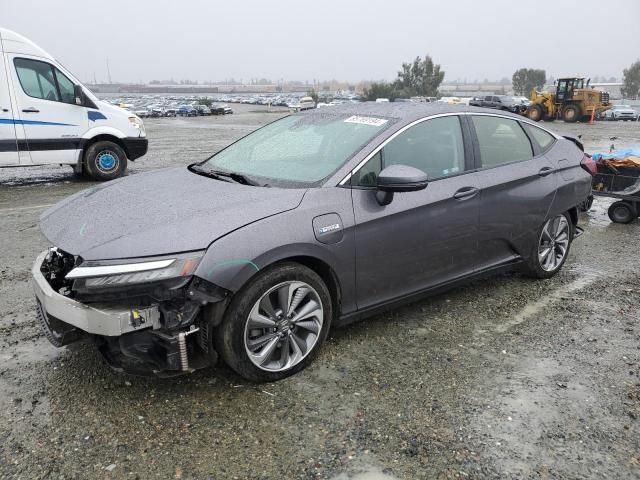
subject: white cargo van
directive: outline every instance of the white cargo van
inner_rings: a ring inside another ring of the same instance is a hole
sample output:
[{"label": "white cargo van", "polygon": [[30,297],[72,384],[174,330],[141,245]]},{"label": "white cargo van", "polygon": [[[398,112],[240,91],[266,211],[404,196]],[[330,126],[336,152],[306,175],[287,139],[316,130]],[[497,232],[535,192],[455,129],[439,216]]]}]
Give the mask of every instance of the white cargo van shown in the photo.
[{"label": "white cargo van", "polygon": [[72,166],[77,173],[85,173],[95,180],[110,180],[123,174],[127,165],[127,159],[133,160],[146,154],[148,143],[143,123],[140,118],[128,111],[99,100],[72,75],[51,56],[28,39],[12,31],[0,28],[0,167],[30,166],[52,164],[67,164]]}]

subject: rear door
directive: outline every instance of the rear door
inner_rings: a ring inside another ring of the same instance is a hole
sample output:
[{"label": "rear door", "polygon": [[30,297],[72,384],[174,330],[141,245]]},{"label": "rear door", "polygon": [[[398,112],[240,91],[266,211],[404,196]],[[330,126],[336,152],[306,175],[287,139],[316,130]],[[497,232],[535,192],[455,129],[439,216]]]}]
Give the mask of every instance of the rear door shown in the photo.
[{"label": "rear door", "polygon": [[467,116],[476,138],[474,150],[479,171],[481,206],[479,214],[478,237],[479,241],[478,256],[478,268],[481,270],[514,260],[528,249],[547,216],[556,193],[556,178],[554,165],[534,146],[521,124],[515,119],[493,115],[474,115]]},{"label": "rear door", "polygon": [[62,163],[71,164],[77,161],[81,146],[81,138],[88,127],[88,119],[86,108],[75,104],[74,83],[62,72],[52,64],[43,60],[22,55],[8,54],[9,76],[13,84],[13,88],[20,121],[23,125],[33,164],[54,163]]},{"label": "rear door", "polygon": [[8,86],[8,80],[4,60],[4,55],[0,49],[0,166],[16,165],[19,164],[19,155],[15,127],[14,114]]},{"label": "rear door", "polygon": [[[478,218],[478,181],[476,173],[468,171],[471,164],[470,149],[464,146],[469,137],[463,137],[463,124],[458,116],[447,116],[423,121],[403,131],[390,141],[359,170],[351,177],[352,193],[356,225],[356,275],[358,308],[362,309],[432,287],[473,272],[477,246],[476,229]],[[384,166],[402,164],[419,168],[427,173],[430,182],[425,190],[406,193],[396,193],[392,202],[385,206],[380,206],[375,199],[375,187],[377,175]]]}]

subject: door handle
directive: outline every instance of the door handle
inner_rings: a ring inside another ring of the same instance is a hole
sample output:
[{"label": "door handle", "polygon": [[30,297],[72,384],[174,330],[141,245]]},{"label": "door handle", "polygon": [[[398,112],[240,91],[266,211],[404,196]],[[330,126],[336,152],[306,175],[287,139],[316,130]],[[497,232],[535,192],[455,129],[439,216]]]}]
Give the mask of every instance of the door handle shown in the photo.
[{"label": "door handle", "polygon": [[542,167],[538,173],[539,176],[543,177],[547,176],[552,173],[554,172],[553,168],[549,167]]},{"label": "door handle", "polygon": [[454,193],[453,198],[457,199],[458,200],[462,200],[471,198],[475,196],[479,193],[479,189],[475,187],[467,186],[468,187],[463,187]]},{"label": "door handle", "polygon": [[6,113],[7,112],[10,110],[6,108],[2,108],[2,111]]},{"label": "door handle", "polygon": [[39,110],[33,107],[28,107],[30,108],[22,109],[22,112],[27,113],[39,113]]}]

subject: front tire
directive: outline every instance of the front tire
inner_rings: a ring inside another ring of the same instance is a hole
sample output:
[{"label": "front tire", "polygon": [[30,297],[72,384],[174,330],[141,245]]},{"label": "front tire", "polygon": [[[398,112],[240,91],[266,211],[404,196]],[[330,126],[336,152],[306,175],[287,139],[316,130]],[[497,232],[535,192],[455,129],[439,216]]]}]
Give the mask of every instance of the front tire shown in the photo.
[{"label": "front tire", "polygon": [[110,141],[98,141],[89,146],[84,155],[84,165],[87,175],[91,178],[98,181],[106,181],[115,179],[123,175],[126,170],[127,164],[127,158],[123,149],[115,143]]},{"label": "front tire", "polygon": [[542,106],[538,104],[534,104],[529,107],[526,113],[527,118],[531,119],[530,120],[538,122],[539,121],[543,118],[543,110]]},{"label": "front tire", "polygon": [[301,264],[290,262],[277,265],[261,273],[238,292],[232,301],[221,324],[215,332],[215,348],[230,368],[246,379],[255,382],[270,382],[283,379],[300,371],[310,364],[326,338],[333,315],[331,297],[327,287],[318,274]]},{"label": "front tire", "polygon": [[547,220],[538,232],[536,244],[531,253],[530,257],[525,265],[525,273],[529,276],[536,278],[545,279],[554,276],[562,267],[567,259],[574,234],[574,227],[570,217],[566,212],[555,216]]}]

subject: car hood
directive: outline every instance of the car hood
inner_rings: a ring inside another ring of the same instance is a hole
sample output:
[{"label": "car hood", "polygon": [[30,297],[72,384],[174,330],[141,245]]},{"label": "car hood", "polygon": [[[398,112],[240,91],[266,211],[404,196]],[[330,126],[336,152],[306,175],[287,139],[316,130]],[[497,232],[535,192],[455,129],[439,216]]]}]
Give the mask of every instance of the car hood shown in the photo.
[{"label": "car hood", "polygon": [[161,170],[122,178],[75,194],[45,211],[41,217],[41,230],[50,243],[69,253],[90,260],[141,257],[204,249],[215,240],[239,228],[259,220],[298,207],[306,190],[256,187],[216,180],[190,172],[186,167]]}]

